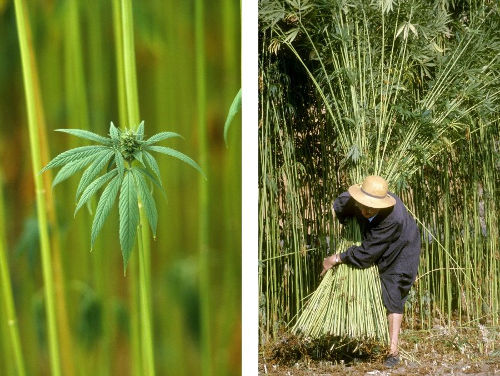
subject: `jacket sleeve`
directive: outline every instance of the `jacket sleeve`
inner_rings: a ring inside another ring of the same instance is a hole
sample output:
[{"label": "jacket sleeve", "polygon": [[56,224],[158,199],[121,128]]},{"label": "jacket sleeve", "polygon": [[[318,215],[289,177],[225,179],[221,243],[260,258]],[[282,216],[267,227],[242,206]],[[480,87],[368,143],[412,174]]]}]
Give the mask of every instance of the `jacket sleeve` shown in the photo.
[{"label": "jacket sleeve", "polygon": [[369,230],[366,237],[362,242],[360,246],[353,246],[349,248],[344,252],[340,254],[341,261],[345,263],[361,269],[367,268],[377,263],[379,259],[395,240],[397,240],[400,231],[399,226],[396,222],[392,222],[385,224],[383,222]]},{"label": "jacket sleeve", "polygon": [[352,217],[355,216],[355,212],[354,201],[348,192],[345,192],[338,196],[333,205],[336,216],[341,223],[345,224],[348,217]]}]

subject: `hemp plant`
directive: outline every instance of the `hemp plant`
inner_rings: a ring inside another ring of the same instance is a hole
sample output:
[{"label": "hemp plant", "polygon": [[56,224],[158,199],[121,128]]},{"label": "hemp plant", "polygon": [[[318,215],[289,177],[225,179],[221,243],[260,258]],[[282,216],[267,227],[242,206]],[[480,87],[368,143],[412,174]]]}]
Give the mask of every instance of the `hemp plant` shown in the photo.
[{"label": "hemp plant", "polygon": [[142,204],[153,235],[156,238],[158,216],[155,201],[148,183],[152,183],[164,193],[158,164],[151,152],[158,152],[179,159],[195,168],[203,175],[202,170],[196,162],[184,154],[172,148],[154,145],[159,142],[167,139],[181,136],[174,132],[160,132],[144,140],[144,121],[142,121],[136,131],[128,129],[121,131],[111,121],[108,138],[89,131],[78,129],[57,129],[56,131],[67,133],[85,139],[97,142],[98,145],[81,146],[66,151],[58,155],[53,159],[42,169],[41,173],[51,168],[62,167],[55,177],[52,185],[53,187],[81,170],[85,169],[76,190],[76,205],[74,216],[105,185],[97,205],[91,229],[91,250],[100,231],[114,204],[119,192],[119,235],[124,267],[125,271],[135,241],[139,223],[139,199]]}]

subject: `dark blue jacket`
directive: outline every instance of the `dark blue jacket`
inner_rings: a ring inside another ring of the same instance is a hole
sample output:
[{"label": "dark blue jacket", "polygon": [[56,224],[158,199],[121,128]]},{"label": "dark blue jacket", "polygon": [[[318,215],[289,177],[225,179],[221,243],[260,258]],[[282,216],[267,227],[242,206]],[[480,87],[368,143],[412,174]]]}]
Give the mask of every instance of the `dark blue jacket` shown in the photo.
[{"label": "dark blue jacket", "polygon": [[396,199],[396,203],[393,207],[381,209],[371,222],[364,218],[358,208],[354,205],[355,201],[348,192],[344,192],[334,201],[334,209],[337,217],[343,224],[348,217],[355,217],[360,225],[362,233],[362,242],[360,246],[352,246],[339,255],[343,263],[349,264],[357,268],[366,268],[377,264],[380,276],[395,274],[404,275],[411,278],[412,283],[414,281],[418,270],[420,250],[420,234],[415,221],[406,209],[400,198],[392,193],[388,193]]}]

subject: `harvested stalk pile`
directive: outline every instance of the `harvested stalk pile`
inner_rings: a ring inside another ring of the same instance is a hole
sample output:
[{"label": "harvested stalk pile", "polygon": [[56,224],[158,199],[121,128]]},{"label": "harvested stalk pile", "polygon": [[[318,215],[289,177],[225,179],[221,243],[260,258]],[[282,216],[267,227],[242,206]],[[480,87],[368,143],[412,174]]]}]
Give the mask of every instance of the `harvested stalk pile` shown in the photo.
[{"label": "harvested stalk pile", "polygon": [[[345,337],[360,340],[368,339],[383,342],[387,341],[388,333],[385,309],[382,305],[380,280],[376,266],[365,269],[358,269],[342,264],[331,269],[326,273],[319,286],[306,304],[292,329],[292,333],[303,335],[307,337],[318,338],[327,335]],[[342,240],[339,245],[339,250],[346,249],[354,243]]]}]

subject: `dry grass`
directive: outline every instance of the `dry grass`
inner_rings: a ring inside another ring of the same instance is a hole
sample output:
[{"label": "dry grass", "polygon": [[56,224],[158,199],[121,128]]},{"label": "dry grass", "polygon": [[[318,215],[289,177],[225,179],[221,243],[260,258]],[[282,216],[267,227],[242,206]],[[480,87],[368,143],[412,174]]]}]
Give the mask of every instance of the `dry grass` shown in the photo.
[{"label": "dry grass", "polygon": [[325,351],[324,340],[320,341],[314,345],[300,340],[296,337],[282,337],[278,340],[262,347],[259,359],[259,375],[318,375],[451,375],[493,375],[500,374],[500,329],[481,326],[473,328],[447,328],[436,325],[431,331],[415,331],[407,330],[401,334],[401,348],[407,355],[397,368],[389,370],[382,365],[383,351],[379,348],[371,348],[367,344],[363,349],[363,354],[357,354],[347,347],[335,353],[323,352],[324,356],[320,359],[316,354],[320,351]]}]

